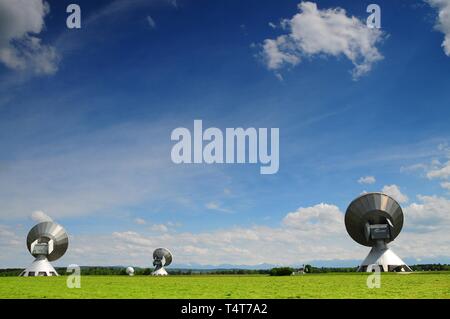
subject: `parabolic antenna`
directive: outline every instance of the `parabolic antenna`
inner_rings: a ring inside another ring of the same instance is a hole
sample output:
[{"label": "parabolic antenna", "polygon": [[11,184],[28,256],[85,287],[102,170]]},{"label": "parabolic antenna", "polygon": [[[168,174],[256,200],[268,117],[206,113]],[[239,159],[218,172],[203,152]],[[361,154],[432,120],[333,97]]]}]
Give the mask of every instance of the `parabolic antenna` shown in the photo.
[{"label": "parabolic antenna", "polygon": [[387,247],[387,243],[393,241],[399,234],[403,226],[404,217],[403,212],[399,204],[391,197],[382,193],[366,193],[352,201],[347,209],[345,216],[345,224],[347,231],[353,240],[362,245],[372,247],[371,251],[359,268],[359,271],[375,270],[371,265],[376,265],[381,267],[383,271],[412,271],[394,252]]},{"label": "parabolic antenna", "polygon": [[59,276],[49,261],[55,261],[64,255],[68,247],[68,237],[64,228],[60,225],[53,222],[43,222],[34,226],[29,232],[27,238],[27,247],[30,252],[36,259],[31,265],[20,274],[20,276]]},{"label": "parabolic antenna", "polygon": [[134,272],[135,272],[133,267],[130,266],[126,268],[126,273],[130,276],[134,276]]},{"label": "parabolic antenna", "polygon": [[159,276],[161,276],[168,275],[167,271],[163,267],[171,264],[172,260],[172,254],[168,249],[164,248],[157,248],[153,253],[153,260],[154,258],[153,264],[155,267],[154,272],[153,270],[152,275]]}]

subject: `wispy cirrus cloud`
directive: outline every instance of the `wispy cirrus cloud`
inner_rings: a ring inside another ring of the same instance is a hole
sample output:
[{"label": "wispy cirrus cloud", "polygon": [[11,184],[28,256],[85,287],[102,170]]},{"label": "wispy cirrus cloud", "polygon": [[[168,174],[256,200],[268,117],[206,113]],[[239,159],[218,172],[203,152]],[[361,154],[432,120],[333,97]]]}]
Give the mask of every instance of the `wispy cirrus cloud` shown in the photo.
[{"label": "wispy cirrus cloud", "polygon": [[228,209],[223,207],[222,206],[219,202],[215,201],[213,201],[206,203],[205,206],[206,209],[216,211],[227,213],[232,212]]},{"label": "wispy cirrus cloud", "polygon": [[450,179],[450,149],[446,143],[440,143],[437,148],[440,153],[438,156],[434,156],[430,159],[428,163],[425,162],[421,163],[417,163],[407,166],[401,167],[400,172],[414,172],[418,171],[422,174],[429,180],[441,180],[440,186],[444,189],[450,189],[450,182],[448,182]]},{"label": "wispy cirrus cloud", "polygon": [[154,19],[149,15],[146,18],[147,22],[151,29],[155,29],[156,27],[156,23]]}]

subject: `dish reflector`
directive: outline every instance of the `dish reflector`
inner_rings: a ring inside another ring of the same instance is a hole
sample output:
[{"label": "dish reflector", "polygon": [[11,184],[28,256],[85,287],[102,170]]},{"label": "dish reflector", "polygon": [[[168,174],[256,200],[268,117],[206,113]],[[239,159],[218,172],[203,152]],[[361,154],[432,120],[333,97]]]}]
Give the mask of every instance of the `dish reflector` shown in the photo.
[{"label": "dish reflector", "polygon": [[168,249],[164,248],[157,248],[153,253],[153,257],[154,261],[160,260],[163,262],[162,266],[167,266],[171,264],[172,260],[172,254]]},{"label": "dish reflector", "polygon": [[163,268],[166,266],[170,265],[172,261],[172,255],[170,251],[168,249],[164,248],[157,248],[153,253],[153,260],[154,258],[153,264],[155,268],[153,272],[152,271],[152,275],[157,276],[164,276],[168,275],[167,271]]},{"label": "dish reflector", "polygon": [[[64,228],[60,225],[53,222],[43,222],[34,226],[29,232],[27,238],[27,247],[30,252],[34,257],[38,257],[40,255],[46,255],[49,261],[54,261],[58,259],[64,255],[68,247],[68,237],[67,233]],[[48,244],[48,251],[43,253],[38,249],[45,249],[42,247],[38,247],[43,244]],[[34,242],[35,243],[33,247],[35,249],[31,249]]]},{"label": "dish reflector", "polygon": [[345,224],[347,231],[353,240],[362,245],[371,247],[375,245],[378,238],[371,236],[368,232],[372,231],[374,235],[382,230],[374,225],[388,225],[389,237],[384,239],[385,243],[393,241],[399,234],[403,226],[404,217],[403,212],[399,204],[391,197],[382,193],[367,193],[353,200],[347,209],[345,216]]}]

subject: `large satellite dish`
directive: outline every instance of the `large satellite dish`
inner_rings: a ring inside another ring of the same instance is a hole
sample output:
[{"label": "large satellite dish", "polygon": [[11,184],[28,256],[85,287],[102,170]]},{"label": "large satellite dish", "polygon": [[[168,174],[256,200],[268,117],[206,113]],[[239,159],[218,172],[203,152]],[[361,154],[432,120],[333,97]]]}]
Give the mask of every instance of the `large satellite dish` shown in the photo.
[{"label": "large satellite dish", "polygon": [[27,238],[27,247],[29,251],[36,259],[31,265],[20,274],[20,276],[58,276],[57,272],[50,263],[50,261],[55,261],[64,255],[68,247],[68,235],[64,228],[60,225],[53,222],[43,222],[34,226],[29,232]]},{"label": "large satellite dish", "polygon": [[168,274],[164,267],[170,265],[172,261],[172,254],[168,249],[164,248],[157,248],[153,253],[153,260],[154,258],[153,264],[155,268],[153,272],[152,271],[152,275],[159,276],[163,276],[168,275]]},{"label": "large satellite dish", "polygon": [[393,241],[399,234],[403,226],[404,218],[403,212],[399,204],[391,197],[383,193],[366,193],[352,201],[347,209],[345,216],[345,224],[347,231],[353,240],[362,245],[372,247],[371,251],[357,271],[363,271],[374,270],[373,265],[381,267],[381,271],[412,271],[394,252],[387,247],[387,243]]}]

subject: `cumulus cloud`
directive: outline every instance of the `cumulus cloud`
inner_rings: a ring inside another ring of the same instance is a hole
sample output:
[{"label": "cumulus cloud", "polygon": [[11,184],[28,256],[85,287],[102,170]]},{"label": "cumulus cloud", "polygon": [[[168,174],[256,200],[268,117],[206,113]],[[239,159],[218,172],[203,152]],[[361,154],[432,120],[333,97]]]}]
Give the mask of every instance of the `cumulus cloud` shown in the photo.
[{"label": "cumulus cloud", "polygon": [[154,241],[150,239],[146,238],[144,238],[137,233],[132,231],[127,231],[125,232],[115,232],[112,234],[113,238],[117,239],[120,241],[127,242],[127,243],[139,246],[150,246],[154,245]]},{"label": "cumulus cloud", "polygon": [[450,56],[450,0],[424,0],[427,2],[434,8],[438,10],[438,15],[437,20],[435,26],[436,29],[444,34],[444,40],[441,45],[443,48],[446,55]]},{"label": "cumulus cloud", "polygon": [[305,208],[301,207],[297,211],[289,213],[286,216],[283,220],[283,224],[287,226],[308,231],[315,229],[322,231],[326,231],[326,233],[338,232],[343,225],[343,214],[337,206],[321,203],[314,206]]},{"label": "cumulus cloud", "polygon": [[405,209],[407,216],[410,221],[412,226],[416,227],[425,227],[431,229],[437,229],[445,227],[450,226],[450,200],[445,198],[434,195],[432,196],[418,195],[417,197],[420,203],[413,203]]},{"label": "cumulus cloud", "polygon": [[190,245],[189,245],[182,247],[182,251],[187,254],[204,255],[208,254],[209,250],[205,248],[201,248]]},{"label": "cumulus cloud", "polygon": [[400,190],[400,189],[397,185],[393,184],[394,185],[386,185],[382,188],[382,192],[390,196],[400,203],[404,203],[408,202],[409,199],[407,195],[403,194]]},{"label": "cumulus cloud", "polygon": [[[160,232],[156,233],[150,232],[141,233],[133,231],[117,231],[111,234],[77,235],[71,238],[71,245],[62,262],[65,264],[74,263],[85,265],[111,265],[132,264],[147,267],[151,266],[151,255],[154,249],[161,246],[170,248],[175,257],[175,264],[192,265],[200,264],[209,265],[231,264],[240,265],[257,265],[263,263],[282,265],[291,265],[317,260],[362,260],[370,249],[352,241],[345,230],[344,215],[338,207],[331,204],[322,203],[316,205],[300,208],[285,215],[280,224],[270,226],[256,225],[245,227],[231,227],[194,233],[183,231]],[[447,257],[450,249],[450,200],[443,197],[419,195],[416,202],[404,207],[405,217],[404,230],[390,246],[403,258],[434,258]],[[18,266],[29,261],[26,249],[19,250],[17,245],[23,245],[23,240],[26,236],[26,228],[19,229],[0,224],[0,248],[4,253],[0,255],[0,265]]]},{"label": "cumulus cloud", "polygon": [[450,191],[450,182],[443,182],[439,185],[441,185],[441,187],[449,191]]},{"label": "cumulus cloud", "polygon": [[24,239],[19,237],[16,232],[12,227],[5,225],[0,224],[0,249],[2,252],[2,254],[6,254],[8,251],[12,251],[17,250],[20,245],[23,245],[24,241]]},{"label": "cumulus cloud", "polygon": [[412,203],[404,208],[405,219],[404,226],[404,230],[392,244],[395,250],[400,256],[416,258],[436,258],[449,257],[450,245],[450,200],[446,198],[434,195],[418,195],[416,202]]},{"label": "cumulus cloud", "polygon": [[376,182],[376,180],[374,176],[366,176],[359,178],[358,181],[359,184],[372,184]]},{"label": "cumulus cloud", "polygon": [[52,46],[44,45],[38,36],[43,30],[45,25],[44,20],[49,11],[49,6],[44,0],[0,0],[0,62],[9,68],[17,70],[30,70],[37,74],[52,74],[56,72],[59,59],[58,55]]},{"label": "cumulus cloud", "polygon": [[450,149],[446,141],[445,143],[440,143],[437,147],[437,151],[433,150],[428,163],[417,163],[410,165],[406,166],[402,166],[400,170],[402,172],[413,172],[417,171],[421,173],[423,172],[427,178],[431,180],[436,179],[446,180],[450,178]]},{"label": "cumulus cloud", "polygon": [[[286,215],[284,220],[279,224],[271,227],[258,225],[246,227],[231,227],[195,233],[183,231],[155,232],[117,231],[109,235],[96,234],[92,235],[78,235],[71,243],[71,248],[62,261],[67,264],[72,262],[85,265],[110,265],[131,264],[149,267],[152,259],[151,254],[156,247],[168,247],[175,255],[175,264],[192,265],[196,264],[215,265],[225,264],[254,265],[265,263],[284,265],[301,263],[312,258],[323,259],[346,259],[361,258],[364,254],[364,248],[355,248],[351,241],[346,234],[343,222],[343,215],[335,205],[319,204],[311,207],[300,208],[296,211]],[[302,221],[311,225],[309,229],[301,225]],[[0,262],[8,262],[4,257],[0,255]],[[340,232],[335,232],[338,227],[340,224]],[[310,243],[314,239],[314,246]],[[304,213],[305,217],[298,216]]]},{"label": "cumulus cloud", "polygon": [[[249,227],[234,227],[197,233],[185,232],[174,232],[158,234],[144,234],[128,231],[114,233],[112,239],[106,240],[104,249],[129,254],[133,252],[133,257],[137,264],[147,260],[154,248],[161,246],[170,247],[175,256],[176,263],[185,264],[206,264],[210,265],[229,264],[239,264],[256,265],[262,263],[268,263],[280,265],[298,264],[309,261],[318,260],[362,260],[368,252],[368,248],[355,244],[345,231],[344,214],[336,205],[322,203],[308,207],[302,207],[285,215],[280,224],[271,226],[254,225]],[[418,195],[416,202],[404,207],[405,217],[404,231],[400,235],[391,245],[402,258],[429,258],[447,256],[450,248],[450,200],[442,197]]]},{"label": "cumulus cloud", "polygon": [[378,29],[368,28],[364,22],[353,16],[347,16],[346,11],[340,8],[318,10],[317,4],[312,2],[301,2],[298,6],[300,13],[295,14],[291,19],[284,19],[281,24],[282,28],[289,32],[274,39],[264,39],[262,55],[269,70],[278,70],[287,65],[294,66],[301,62],[302,58],[327,55],[337,57],[342,55],[349,59],[354,65],[353,78],[356,79],[370,71],[373,64],[383,58],[376,46],[383,38],[383,33]]},{"label": "cumulus cloud", "polygon": [[[249,227],[234,227],[197,233],[183,232],[175,232],[146,235],[128,231],[114,233],[113,243],[118,247],[126,247],[130,250],[141,253],[142,257],[157,246],[165,246],[170,247],[176,257],[177,263],[190,264],[196,263],[216,265],[224,263],[231,264],[246,264],[255,265],[261,263],[288,264],[299,263],[313,258],[324,259],[336,258],[341,259],[360,257],[358,248],[347,249],[352,241],[346,236],[342,213],[337,206],[322,203],[309,207],[300,208],[286,215],[280,226],[271,227],[256,225]],[[314,240],[315,244],[311,246],[310,241]],[[116,241],[120,239],[120,245]]]},{"label": "cumulus cloud", "polygon": [[430,180],[431,179],[437,178],[446,179],[450,177],[450,161],[447,161],[445,164],[435,163],[434,167],[427,172],[427,176]]},{"label": "cumulus cloud", "polygon": [[150,229],[151,231],[156,232],[168,232],[168,230],[169,230],[167,226],[163,224],[155,224],[150,227]]},{"label": "cumulus cloud", "polygon": [[34,211],[31,216],[32,220],[33,220],[39,223],[42,222],[52,222],[53,220],[53,219],[42,211]]}]

